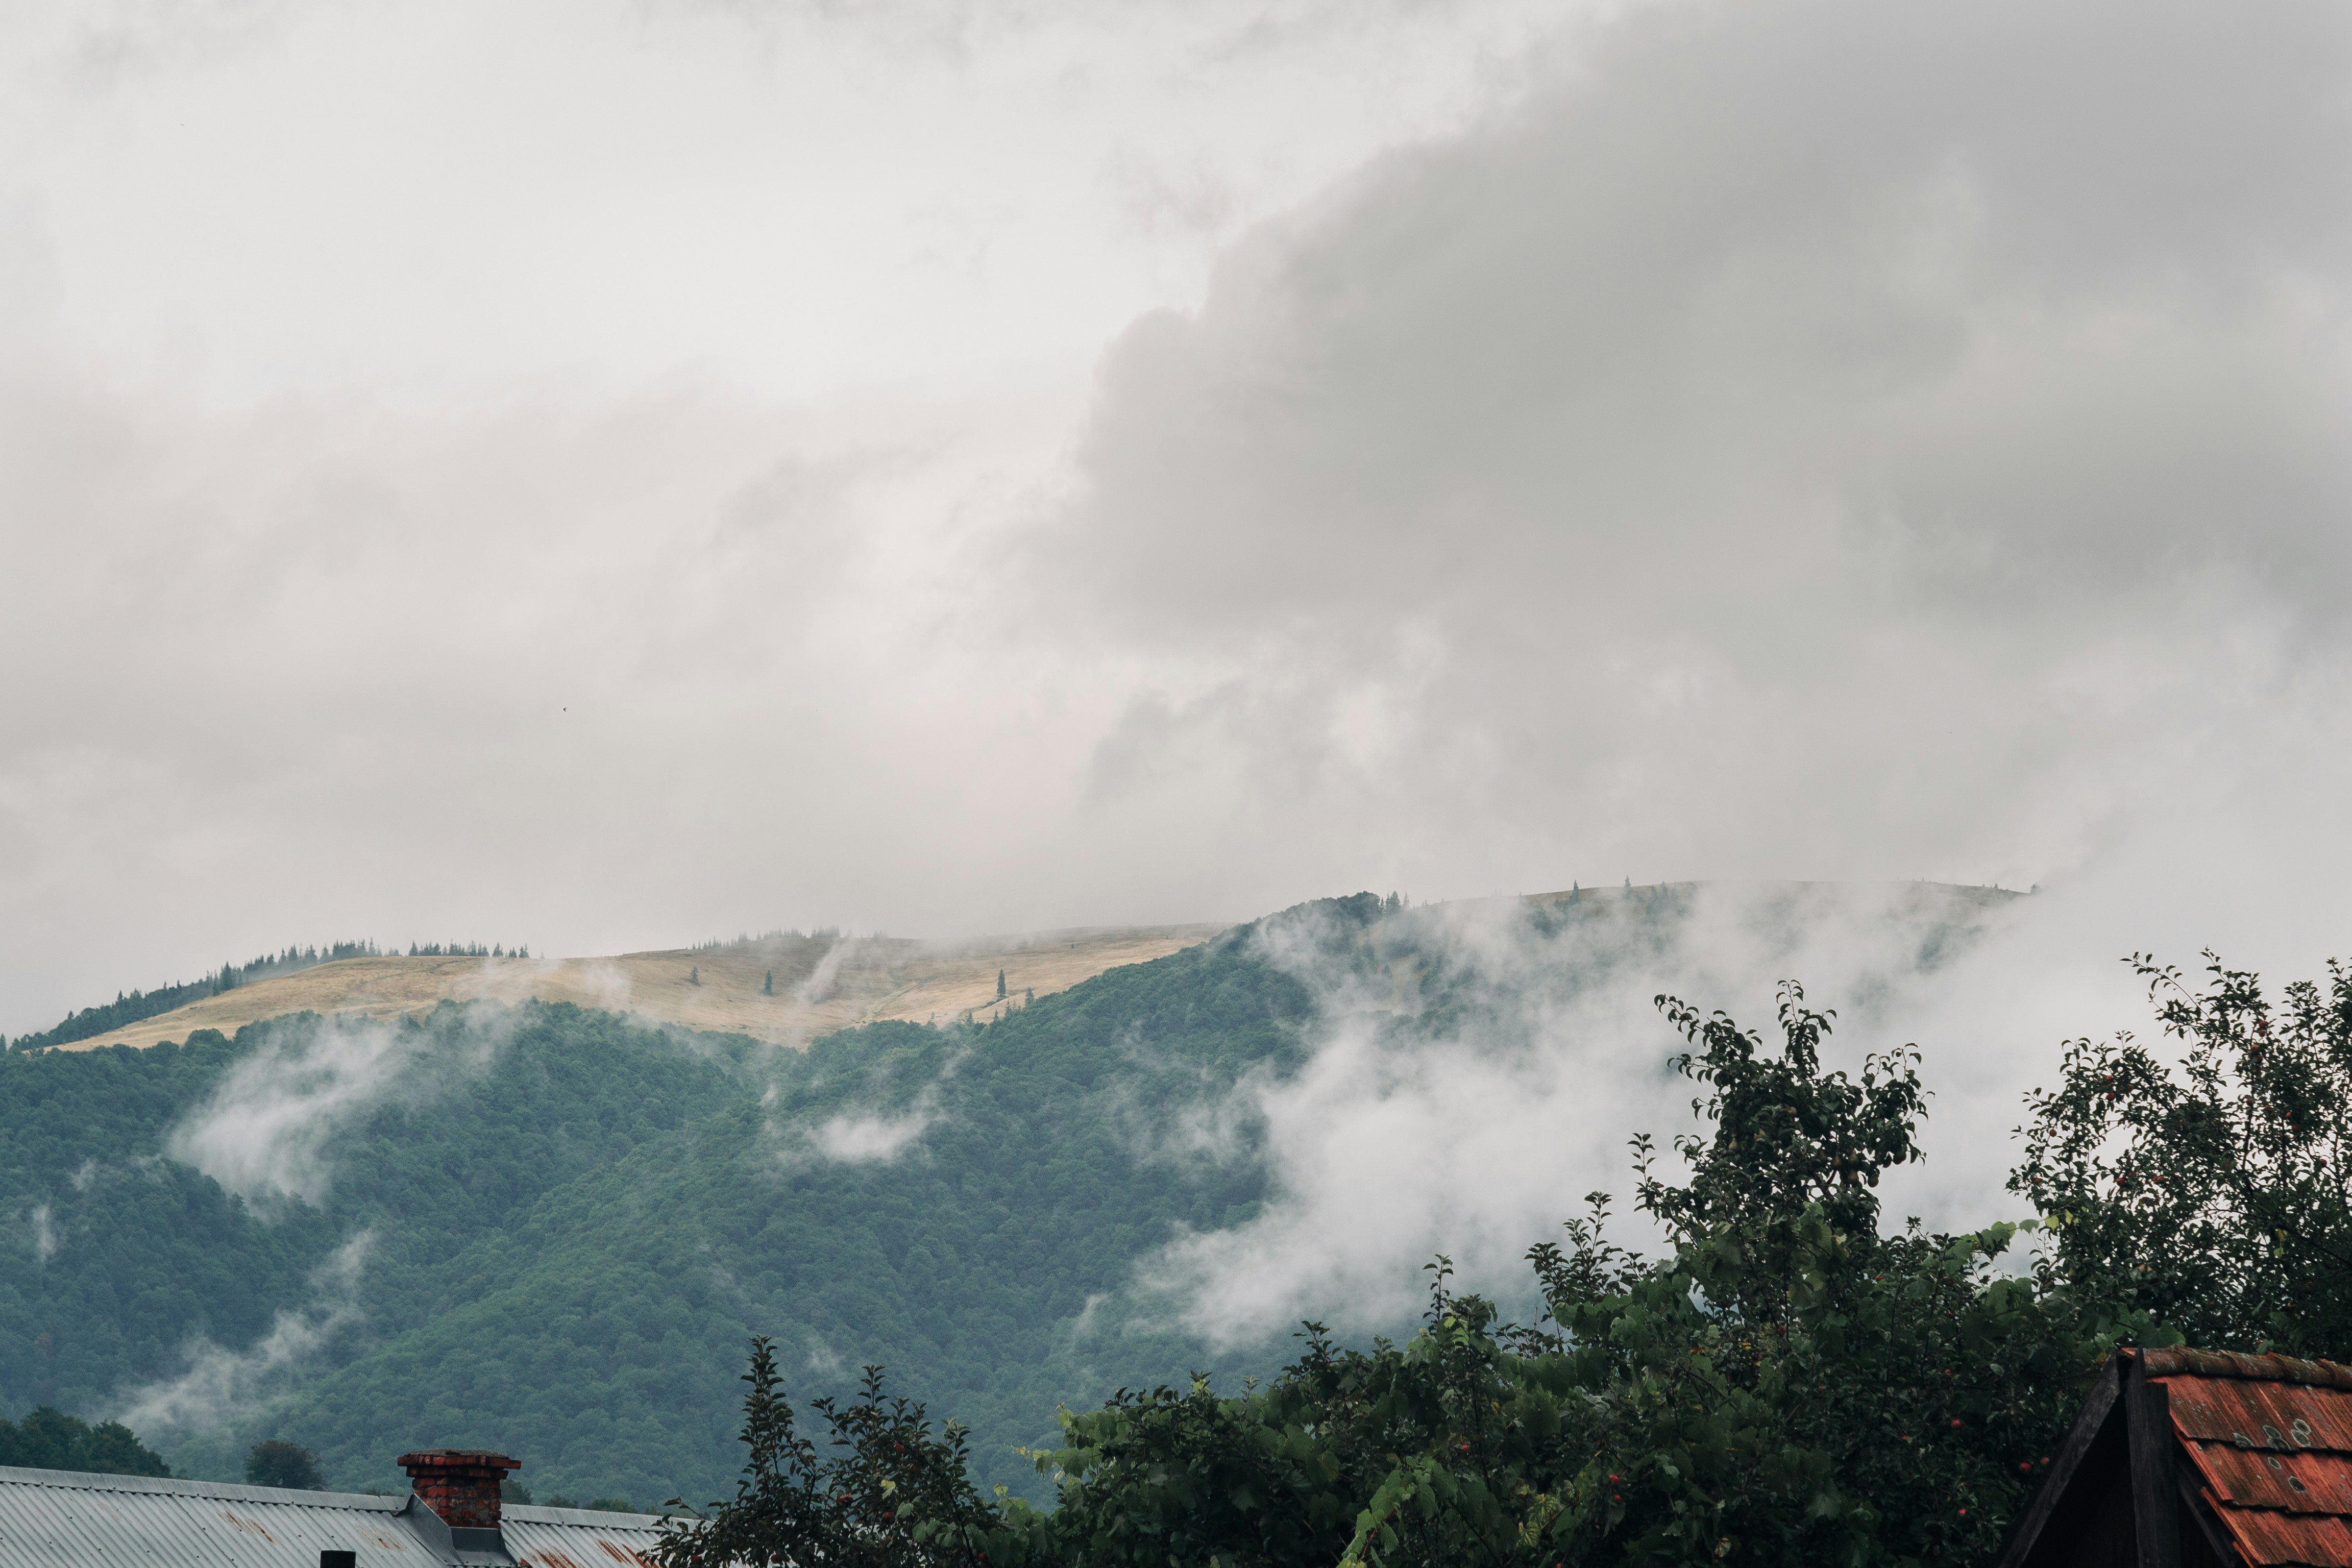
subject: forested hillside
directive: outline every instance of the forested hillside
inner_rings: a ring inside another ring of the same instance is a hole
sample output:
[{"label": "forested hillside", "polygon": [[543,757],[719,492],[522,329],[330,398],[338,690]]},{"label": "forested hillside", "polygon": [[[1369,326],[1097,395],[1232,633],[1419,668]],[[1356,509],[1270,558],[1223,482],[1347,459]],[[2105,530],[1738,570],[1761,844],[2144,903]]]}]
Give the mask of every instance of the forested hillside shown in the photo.
[{"label": "forested hillside", "polygon": [[[1171,1169],[1138,1156],[1105,1097],[1133,1111],[1294,1055],[1307,1004],[1300,985],[1230,943],[1117,973],[981,1029],[889,1024],[830,1037],[804,1055],[725,1037],[672,1036],[568,1006],[445,1008],[372,1046],[298,1017],[174,1047],[0,1057],[0,1200],[21,1227],[0,1279],[0,1398],[128,1415],[183,1468],[227,1476],[256,1436],[281,1434],[318,1448],[337,1485],[386,1484],[403,1447],[463,1440],[526,1455],[536,1489],[657,1500],[715,1488],[731,1468],[730,1418],[742,1343],[756,1330],[793,1341],[814,1388],[847,1384],[860,1358],[879,1358],[973,1414],[999,1470],[1022,1475],[1009,1444],[1049,1433],[1055,1402],[1186,1369],[1190,1345],[1145,1340],[1100,1372],[1066,1353],[1066,1324],[1176,1223],[1214,1227],[1258,1199],[1260,1177],[1246,1164]],[[338,1117],[344,1082],[322,1058],[373,1050],[365,1109]],[[187,1146],[184,1129],[232,1126],[250,1118],[251,1147]],[[330,1121],[324,1138],[268,1139],[305,1110]],[[194,1167],[207,1156],[246,1196]]]},{"label": "forested hillside", "polygon": [[[394,1455],[420,1445],[490,1445],[521,1456],[539,1495],[716,1498],[731,1474],[743,1345],[756,1332],[776,1337],[796,1397],[849,1389],[862,1362],[887,1363],[894,1384],[971,1425],[978,1477],[1033,1491],[1043,1483],[1015,1447],[1055,1442],[1056,1407],[1097,1405],[1122,1386],[1270,1371],[1290,1352],[1282,1340],[1220,1355],[1134,1300],[1134,1263],[1175,1237],[1243,1225],[1274,1194],[1237,1083],[1284,1080],[1342,1013],[1396,1036],[1496,1036],[1531,1026],[1520,991],[1574,992],[1672,944],[1690,895],[1612,895],[1514,909],[1500,926],[1544,961],[1524,973],[1480,951],[1443,917],[1365,895],[1295,910],[1152,963],[1120,968],[982,1026],[884,1024],[827,1037],[803,1054],[742,1038],[660,1030],[564,1005],[449,1006],[397,1026],[289,1018],[165,1047],[0,1056],[0,1405],[121,1417],[184,1471],[231,1479],[253,1441],[277,1436],[316,1448],[334,1486],[394,1485]],[[1906,963],[1931,963],[1970,928],[1985,900],[1939,903],[1906,938]],[[1192,1110],[1235,1105],[1212,1142],[1169,1136]]]}]

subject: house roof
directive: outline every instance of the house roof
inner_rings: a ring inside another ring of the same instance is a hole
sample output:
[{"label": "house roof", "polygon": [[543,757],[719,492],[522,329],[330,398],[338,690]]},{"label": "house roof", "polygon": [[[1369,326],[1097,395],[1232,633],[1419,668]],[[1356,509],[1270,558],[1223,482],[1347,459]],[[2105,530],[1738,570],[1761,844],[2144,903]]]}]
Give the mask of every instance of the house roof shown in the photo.
[{"label": "house roof", "polygon": [[2236,1553],[2249,1565],[2306,1564],[2317,1568],[2352,1568],[2352,1367],[2326,1362],[2181,1349],[2155,1349],[2138,1352],[2146,1380],[2165,1389],[2174,1435],[2189,1461],[2189,1480]]},{"label": "house roof", "polygon": [[355,1568],[649,1568],[648,1554],[662,1523],[653,1516],[515,1505],[504,1507],[501,1531],[460,1531],[461,1540],[412,1499],[0,1467],[0,1568],[319,1568],[322,1550],[352,1551]]}]

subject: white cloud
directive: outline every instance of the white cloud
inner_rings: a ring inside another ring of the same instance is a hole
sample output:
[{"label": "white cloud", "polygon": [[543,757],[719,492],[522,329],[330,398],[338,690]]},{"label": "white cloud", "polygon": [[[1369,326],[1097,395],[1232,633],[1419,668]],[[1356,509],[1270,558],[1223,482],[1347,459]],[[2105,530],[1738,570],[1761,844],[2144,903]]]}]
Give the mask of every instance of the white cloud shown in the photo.
[{"label": "white cloud", "polygon": [[928,1089],[912,1110],[901,1115],[839,1114],[819,1124],[810,1136],[810,1143],[827,1159],[845,1163],[890,1162],[911,1146],[938,1120],[936,1091]]},{"label": "white cloud", "polygon": [[[938,1073],[898,1110],[856,1109],[837,1113],[812,1125],[801,1121],[781,1121],[771,1117],[770,1134],[778,1141],[785,1164],[795,1164],[812,1156],[844,1163],[889,1163],[914,1147],[931,1127],[943,1120],[941,1085],[953,1078],[966,1053],[959,1051],[950,1056]],[[762,1097],[763,1105],[774,1106],[778,1099],[776,1086],[771,1085]]]},{"label": "white cloud", "polygon": [[1230,253],[1201,311],[1146,318],[1113,349],[1081,453],[1083,490],[1025,559],[1091,633],[1135,659],[1139,687],[1095,753],[1097,808],[1129,827],[1164,824],[1144,867],[1361,864],[1423,887],[1528,886],[1542,875],[2053,878],[2094,856],[2118,816],[2192,771],[2261,786],[2257,749],[2300,685],[2341,683],[2347,383],[2343,85],[2349,56],[2340,13],[2289,6],[2250,32],[2219,11],[2094,7],[2055,26],[2019,6],[1895,14],[1859,4],[1770,10],[1696,4],[1648,8],[1584,42],[1576,75],[1475,133],[1392,157]]},{"label": "white cloud", "polygon": [[504,1009],[476,1007],[454,1037],[364,1019],[330,1017],[306,1027],[281,1029],[228,1069],[210,1095],[171,1130],[163,1145],[168,1155],[203,1172],[229,1190],[254,1198],[294,1196],[316,1203],[325,1196],[333,1178],[335,1143],[351,1127],[395,1096],[428,1101],[484,1070],[507,1037],[509,1016]]},{"label": "white cloud", "polygon": [[797,999],[804,1003],[821,1003],[829,997],[837,973],[856,944],[853,938],[839,938],[832,943],[796,991]]},{"label": "white cloud", "polygon": [[58,1249],[59,1238],[52,1219],[51,1205],[44,1203],[32,1207],[28,1215],[35,1256],[37,1262],[45,1266]]},{"label": "white cloud", "polygon": [[358,1285],[374,1239],[373,1231],[362,1231],[348,1241],[311,1277],[312,1300],[298,1310],[278,1310],[269,1331],[245,1351],[231,1351],[198,1334],[184,1349],[187,1368],[177,1375],[118,1395],[113,1415],[150,1440],[221,1428],[281,1394],[331,1349],[339,1332],[361,1321]]},{"label": "white cloud", "polygon": [[[1389,1327],[1416,1310],[1425,1262],[1440,1252],[1454,1258],[1464,1285],[1516,1297],[1528,1289],[1525,1250],[1583,1212],[1586,1193],[1615,1194],[1619,1240],[1654,1244],[1652,1226],[1633,1212],[1632,1137],[1650,1133],[1670,1175],[1675,1135],[1696,1131],[1690,1102],[1706,1092],[1669,1067],[1685,1044],[1652,1005],[1661,992],[1730,1014],[1777,1050],[1774,993],[1785,978],[1804,983],[1810,1005],[1839,1014],[1824,1066],[1853,1071],[1864,1055],[1914,1042],[1922,1047],[1931,1109],[1921,1136],[1928,1163],[1899,1172],[1883,1192],[1890,1225],[1916,1212],[1934,1226],[1973,1226],[2027,1212],[2002,1190],[2021,1087],[2053,1061],[2060,1026],[2094,1030],[2140,1021],[2113,953],[2089,952],[2079,903],[2048,893],[1971,911],[1947,889],[1712,885],[1651,915],[1635,894],[1633,915],[1545,930],[1514,899],[1416,911],[1391,923],[1388,956],[1376,965],[1315,919],[1265,927],[1260,950],[1307,983],[1318,999],[1309,1060],[1294,1077],[1248,1079],[1211,1110],[1258,1130],[1241,1156],[1264,1160],[1269,1192],[1257,1217],[1229,1230],[1183,1234],[1138,1266],[1134,1303],[1222,1342],[1264,1341],[1312,1316],[1353,1331]],[[1610,889],[1585,907],[1623,910]],[[1440,1026],[1397,1025],[1432,1007]]]},{"label": "white cloud", "polygon": [[1078,365],[1136,310],[1192,290],[1217,238],[1348,167],[1370,145],[1456,121],[1496,86],[1490,64],[1556,8],[1528,0],[1437,6],[1218,0],[1120,6],[520,4],[488,10],[442,0],[388,12],[315,6],[107,7],[30,0],[0,23],[0,193],[27,192],[56,251],[59,324],[77,343],[142,377],[159,372],[241,398],[356,381],[417,401],[552,379],[611,388],[689,371],[793,397],[843,384],[1051,374]]},{"label": "white cloud", "polygon": [[[1008,911],[1009,872],[1036,864],[1062,793],[1031,776],[941,792],[939,755],[1074,771],[1096,696],[1039,688],[1025,652],[974,650],[965,620],[985,593],[963,550],[1050,483],[1100,343],[1139,309],[1193,299],[1222,239],[1395,140],[1460,123],[1515,82],[1511,60],[1554,0],[1336,6],[1324,0],[1131,5],[427,5],[379,14],[270,4],[89,8],[36,0],[0,21],[0,655],[27,670],[0,738],[0,987],[10,1031],[46,1026],[67,1008],[321,929],[400,940],[462,918],[570,953],[672,945],[679,930],[842,925],[936,932],[1096,921],[1127,909],[1073,862]],[[281,722],[196,723],[194,712],[266,686]],[[982,863],[942,880],[940,868],[986,837]],[[141,897],[88,901],[74,890],[110,882]],[[197,931],[181,914],[200,888],[212,915]]]}]

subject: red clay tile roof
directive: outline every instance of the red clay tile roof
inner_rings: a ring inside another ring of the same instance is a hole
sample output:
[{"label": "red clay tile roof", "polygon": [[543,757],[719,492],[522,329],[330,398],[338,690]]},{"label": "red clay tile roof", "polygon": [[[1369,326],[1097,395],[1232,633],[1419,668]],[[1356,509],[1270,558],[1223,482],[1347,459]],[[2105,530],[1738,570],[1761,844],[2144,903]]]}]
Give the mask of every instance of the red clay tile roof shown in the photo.
[{"label": "red clay tile roof", "polygon": [[2352,1568],[2352,1367],[2324,1362],[2179,1349],[2140,1351],[2146,1375],[2168,1390],[2172,1424],[2210,1509],[2247,1564]]}]

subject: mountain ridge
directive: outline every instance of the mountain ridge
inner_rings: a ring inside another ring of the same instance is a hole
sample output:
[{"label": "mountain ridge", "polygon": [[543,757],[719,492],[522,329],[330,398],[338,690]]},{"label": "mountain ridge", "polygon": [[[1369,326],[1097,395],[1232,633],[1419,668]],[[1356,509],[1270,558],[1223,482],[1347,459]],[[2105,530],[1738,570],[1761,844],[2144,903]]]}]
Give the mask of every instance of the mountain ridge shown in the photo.
[{"label": "mountain ridge", "polygon": [[[404,954],[395,951],[336,957],[217,991],[151,1016],[37,1049],[90,1050],[121,1044],[143,1048],[208,1028],[228,1036],[248,1025],[303,1013],[376,1019],[420,1017],[443,1002],[558,1002],[637,1016],[656,1023],[802,1047],[828,1032],[886,1021],[928,1022],[998,1014],[1034,995],[1053,994],[1113,968],[1166,956],[1229,929],[1223,921],[1093,927],[945,941],[784,932],[731,942],[603,956],[552,958],[438,951]],[[1657,882],[1441,900],[1417,908],[1459,910],[1495,903],[1550,907],[1575,900],[1688,900],[1705,889],[1746,889],[1764,904],[1789,908],[1866,888],[1911,889],[1913,897],[1984,908],[2027,895],[2008,889],[1927,881],[1885,884],[1767,879]],[[248,969],[280,961],[266,956]]]},{"label": "mountain ridge", "polygon": [[[732,1034],[798,1047],[828,1032],[881,1021],[927,1022],[1016,1006],[1025,995],[1055,994],[1113,967],[1157,959],[1214,935],[1223,925],[1203,924],[1082,928],[940,943],[885,937],[774,936],[707,946],[581,958],[492,957],[476,954],[376,954],[339,959],[220,992],[89,1037],[37,1048],[81,1051],[123,1044],[141,1049],[207,1029],[228,1035],[248,1025],[303,1013],[380,1020],[421,1016],[443,1002],[567,1003],[700,1031]],[[1006,974],[1006,996],[995,994],[998,972]]]}]

